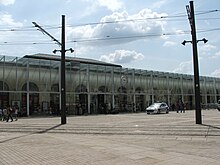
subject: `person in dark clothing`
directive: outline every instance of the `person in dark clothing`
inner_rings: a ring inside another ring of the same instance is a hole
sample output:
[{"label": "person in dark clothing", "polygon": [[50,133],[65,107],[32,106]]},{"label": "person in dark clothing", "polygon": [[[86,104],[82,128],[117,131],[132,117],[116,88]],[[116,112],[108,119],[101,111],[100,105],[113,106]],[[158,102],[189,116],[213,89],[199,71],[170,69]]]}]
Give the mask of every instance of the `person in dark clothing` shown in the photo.
[{"label": "person in dark clothing", "polygon": [[180,108],[179,101],[177,101],[176,104],[176,112],[179,113]]},{"label": "person in dark clothing", "polygon": [[12,112],[12,108],[9,106],[7,109],[7,116],[8,114],[6,122],[10,121],[9,120],[10,117],[12,123],[13,121]]},{"label": "person in dark clothing", "polygon": [[180,111],[181,113],[185,113],[185,109],[184,104],[182,100],[180,100]]}]

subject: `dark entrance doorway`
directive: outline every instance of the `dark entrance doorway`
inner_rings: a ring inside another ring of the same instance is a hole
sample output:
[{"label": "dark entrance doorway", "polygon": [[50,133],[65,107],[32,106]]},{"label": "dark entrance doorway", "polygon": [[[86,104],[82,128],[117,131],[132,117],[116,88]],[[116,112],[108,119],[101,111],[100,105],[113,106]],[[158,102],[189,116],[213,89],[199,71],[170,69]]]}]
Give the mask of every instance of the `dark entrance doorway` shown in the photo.
[{"label": "dark entrance doorway", "polygon": [[107,113],[107,109],[105,101],[105,93],[109,91],[108,90],[106,86],[100,86],[98,90],[99,94],[97,95],[98,103],[98,113],[101,114],[106,114]]},{"label": "dark entrance doorway", "polygon": [[[38,86],[34,83],[30,82],[29,85],[29,112],[31,116],[34,113],[38,113],[40,107],[39,102],[39,93],[36,93],[40,91],[39,90]],[[25,93],[22,93],[22,101],[21,105],[22,109],[22,114],[27,114],[27,83],[25,83],[22,88],[22,91],[25,91]]]},{"label": "dark entrance doorway", "polygon": [[104,101],[104,94],[98,94],[98,98],[97,96],[98,100],[98,114],[105,114],[106,112]]},{"label": "dark entrance doorway", "polygon": [[120,93],[118,99],[119,110],[122,112],[126,112],[127,102],[127,90],[124,86],[120,86],[122,87],[119,87],[118,92]]},{"label": "dark entrance doorway", "polygon": [[53,84],[51,88],[51,91],[55,93],[51,93],[50,96],[50,111],[51,111],[50,113],[58,115],[60,115],[60,100],[59,95],[60,97],[59,92],[59,84]]},{"label": "dark entrance doorway", "polygon": [[140,93],[143,93],[143,89],[141,87],[137,87],[139,88],[136,88],[135,93],[136,91],[136,97],[135,95],[136,99],[135,97],[136,103],[136,110],[139,111],[144,111],[144,105],[145,107],[144,102],[144,95]]},{"label": "dark entrance doorway", "polygon": [[82,84],[78,86],[77,87],[75,91],[80,94],[78,94],[77,107],[76,105],[77,109],[77,113],[78,115],[82,115],[88,112],[88,107],[87,109],[88,105],[88,98],[87,89],[85,85]]},{"label": "dark entrance doorway", "polygon": [[10,90],[9,89],[9,88],[7,84],[5,83],[2,82],[4,81],[0,81],[0,90],[2,91],[6,91],[4,92],[0,92],[0,108],[2,108],[3,110],[3,108],[8,106],[9,104],[9,92],[5,92]]}]

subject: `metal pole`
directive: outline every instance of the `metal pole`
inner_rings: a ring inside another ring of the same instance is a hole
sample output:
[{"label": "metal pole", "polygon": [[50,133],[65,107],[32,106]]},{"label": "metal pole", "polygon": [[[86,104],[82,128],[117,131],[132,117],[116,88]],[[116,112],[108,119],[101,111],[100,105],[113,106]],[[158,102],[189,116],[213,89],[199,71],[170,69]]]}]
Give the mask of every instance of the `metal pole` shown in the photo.
[{"label": "metal pole", "polygon": [[62,43],[61,48],[61,124],[66,124],[66,91],[65,87],[66,89],[65,78],[65,15],[62,15],[62,34],[61,39]]},{"label": "metal pole", "polygon": [[199,71],[198,57],[197,48],[196,27],[195,26],[195,21],[194,10],[193,1],[190,1],[191,24],[192,32],[192,39],[193,53],[194,71],[194,80],[195,98],[195,106],[196,112],[195,110],[196,120],[196,124],[202,124],[201,110],[201,106],[200,89]]},{"label": "metal pole", "polygon": [[47,35],[60,46],[61,46],[61,50],[54,50],[53,53],[57,53],[55,52],[60,51],[61,53],[61,69],[60,74],[61,72],[60,81],[61,82],[60,85],[61,89],[60,93],[61,115],[61,124],[66,124],[66,93],[65,70],[65,53],[66,51],[70,51],[72,53],[75,51],[71,48],[67,50],[65,50],[65,15],[62,15],[62,30],[61,43],[51,35],[35,22],[31,22],[35,25],[35,27],[39,28],[40,31]]}]

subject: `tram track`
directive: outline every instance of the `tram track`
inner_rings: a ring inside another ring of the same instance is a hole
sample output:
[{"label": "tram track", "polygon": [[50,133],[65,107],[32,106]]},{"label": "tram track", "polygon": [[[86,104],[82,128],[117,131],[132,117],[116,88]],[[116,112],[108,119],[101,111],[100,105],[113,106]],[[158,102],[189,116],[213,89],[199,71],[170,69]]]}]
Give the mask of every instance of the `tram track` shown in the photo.
[{"label": "tram track", "polygon": [[91,134],[98,135],[96,134],[124,135],[156,135],[185,136],[205,136],[203,137],[212,136],[220,136],[220,129],[214,127],[204,126],[191,126],[187,125],[177,126],[169,127],[171,126],[132,126],[134,127],[126,126],[128,127],[122,126],[82,126],[78,125],[74,126],[70,125],[46,125],[42,124],[34,125],[24,125],[20,124],[15,126],[13,125],[5,125],[5,127],[0,127],[0,132],[16,133],[56,133],[77,134]]}]

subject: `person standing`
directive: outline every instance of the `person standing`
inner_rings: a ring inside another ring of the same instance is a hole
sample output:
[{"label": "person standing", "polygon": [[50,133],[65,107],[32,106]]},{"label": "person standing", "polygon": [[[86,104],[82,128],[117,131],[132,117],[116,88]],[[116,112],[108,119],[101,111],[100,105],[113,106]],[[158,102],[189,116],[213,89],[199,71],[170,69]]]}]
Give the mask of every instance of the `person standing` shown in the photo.
[{"label": "person standing", "polygon": [[12,122],[13,122],[12,111],[12,109],[10,105],[7,109],[7,118],[6,122],[10,121],[9,120],[10,117],[11,121]]}]

